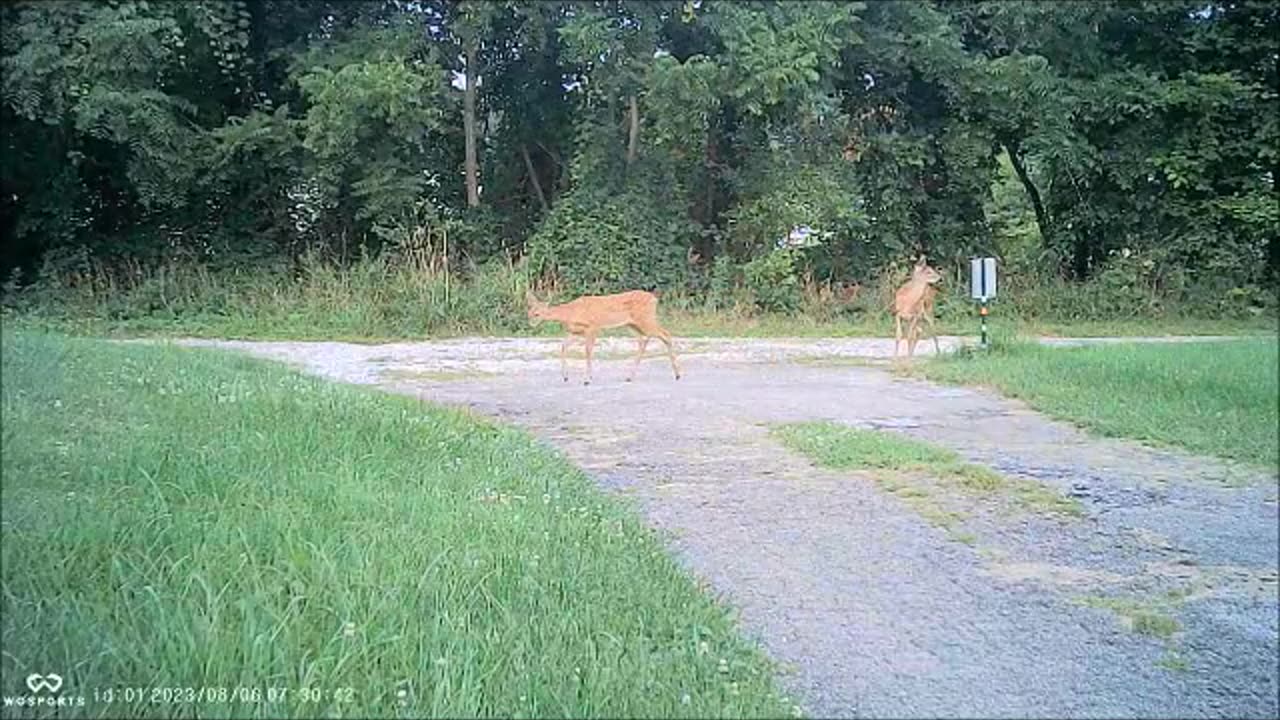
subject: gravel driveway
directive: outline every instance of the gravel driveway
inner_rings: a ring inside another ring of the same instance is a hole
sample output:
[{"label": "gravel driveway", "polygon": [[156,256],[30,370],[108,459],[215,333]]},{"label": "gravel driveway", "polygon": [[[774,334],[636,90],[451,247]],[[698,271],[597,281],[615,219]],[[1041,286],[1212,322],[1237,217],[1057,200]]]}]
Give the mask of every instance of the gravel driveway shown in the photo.
[{"label": "gravel driveway", "polygon": [[[634,340],[609,337],[599,347],[594,384],[581,385],[582,359],[571,362],[572,383],[560,382],[557,339],[482,339],[390,344],[182,341],[188,345],[217,346],[282,360],[314,373],[475,410],[522,426],[558,448],[611,491],[631,497],[685,565],[739,612],[742,627],[786,667],[784,681],[812,717],[1274,717],[1278,716],[1277,480],[1205,458],[1096,438],[984,391],[941,386],[893,376],[880,365],[891,352],[892,340],[679,340],[684,378],[674,382],[664,355],[652,352],[633,383],[623,382]],[[1081,502],[1081,519],[1008,512],[996,504],[953,498],[965,519],[948,531],[866,474],[820,470],[772,439],[768,424],[819,419],[893,431],[939,443],[1008,475],[1035,480]]]}]

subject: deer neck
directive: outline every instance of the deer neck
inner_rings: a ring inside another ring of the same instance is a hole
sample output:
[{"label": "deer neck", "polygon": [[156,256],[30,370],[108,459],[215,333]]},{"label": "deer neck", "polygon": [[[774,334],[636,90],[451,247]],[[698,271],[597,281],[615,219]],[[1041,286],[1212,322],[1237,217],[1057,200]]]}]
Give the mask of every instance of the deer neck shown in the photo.
[{"label": "deer neck", "polygon": [[545,319],[564,323],[568,321],[573,315],[572,311],[562,304],[562,305],[549,306],[542,312]]},{"label": "deer neck", "polygon": [[929,282],[923,279],[913,278],[903,287],[906,291],[902,311],[913,312],[918,310],[922,304],[928,292],[930,286]]}]

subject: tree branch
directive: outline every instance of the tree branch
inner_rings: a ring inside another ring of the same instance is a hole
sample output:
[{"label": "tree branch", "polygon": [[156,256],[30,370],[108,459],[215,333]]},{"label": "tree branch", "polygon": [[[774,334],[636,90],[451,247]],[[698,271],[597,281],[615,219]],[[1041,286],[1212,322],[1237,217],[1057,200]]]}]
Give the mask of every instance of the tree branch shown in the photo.
[{"label": "tree branch", "polygon": [[520,150],[525,165],[534,191],[544,213],[550,209],[539,180],[526,145],[522,144]]},{"label": "tree branch", "polygon": [[1050,237],[1050,225],[1048,216],[1043,204],[1040,193],[1028,173],[1022,158],[1019,153],[1018,143],[1002,140],[1001,142],[1009,156],[1014,170],[1022,184],[1032,204],[1042,241],[1047,242]]}]

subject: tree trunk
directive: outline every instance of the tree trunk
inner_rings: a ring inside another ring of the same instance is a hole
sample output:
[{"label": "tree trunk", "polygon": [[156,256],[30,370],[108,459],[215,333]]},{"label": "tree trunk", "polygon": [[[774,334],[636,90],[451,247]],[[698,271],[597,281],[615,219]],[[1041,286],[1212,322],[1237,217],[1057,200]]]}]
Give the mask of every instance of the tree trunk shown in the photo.
[{"label": "tree trunk", "polygon": [[1040,193],[1031,179],[1021,158],[1017,151],[1016,144],[1006,141],[1002,141],[1014,170],[1025,189],[1033,207],[1037,224],[1041,234],[1042,242],[1048,243],[1050,236],[1049,220],[1041,199]]},{"label": "tree trunk", "polygon": [[474,44],[469,44],[465,52],[465,81],[464,98],[465,178],[468,207],[479,207],[478,171],[476,127],[477,64],[477,54]]},{"label": "tree trunk", "polygon": [[627,155],[627,164],[630,165],[635,161],[638,149],[638,135],[640,127],[640,119],[638,105],[638,100],[636,95],[630,95],[628,99],[629,105],[629,131]]},{"label": "tree trunk", "polygon": [[561,192],[567,191],[569,188],[571,177],[560,156],[556,151],[539,141],[535,141],[539,148],[550,157],[555,164],[556,173],[553,188],[557,188]]},{"label": "tree trunk", "polygon": [[712,133],[708,131],[705,149],[706,191],[703,224],[710,226],[715,218],[715,188],[716,170],[718,162],[715,139]]},{"label": "tree trunk", "polygon": [[550,209],[539,180],[526,145],[522,144],[520,150],[534,191],[544,213]]}]

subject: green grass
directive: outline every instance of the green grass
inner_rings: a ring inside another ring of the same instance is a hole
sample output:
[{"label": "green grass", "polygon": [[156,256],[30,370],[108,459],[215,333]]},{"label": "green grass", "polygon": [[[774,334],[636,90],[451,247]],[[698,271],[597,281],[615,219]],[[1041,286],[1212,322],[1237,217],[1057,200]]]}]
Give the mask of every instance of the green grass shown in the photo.
[{"label": "green grass", "polygon": [[957,453],[942,447],[895,433],[855,428],[828,422],[803,422],[775,426],[771,431],[784,445],[804,455],[818,465],[837,470],[859,470],[888,471],[877,476],[882,488],[904,499],[935,525],[950,527],[963,516],[932,503],[933,492],[906,480],[905,474],[924,474],[940,480],[970,496],[993,495],[1006,498],[1026,511],[1055,515],[1078,516],[1084,511],[1077,501],[1063,496],[1038,481],[1004,476],[985,466],[964,462]]},{"label": "green grass", "polygon": [[[264,362],[228,354],[163,346],[127,346],[27,332],[6,332],[2,337],[3,481],[0,616],[6,694],[29,672],[58,672],[66,680],[62,695],[87,695],[86,706],[58,711],[66,716],[347,717],[392,716],[613,717],[782,716],[792,708],[776,691],[772,665],[737,633],[727,612],[701,592],[631,512],[608,501],[582,473],[520,432],[371,390],[325,383]],[[283,702],[211,702],[196,707],[121,701],[110,708],[94,701],[94,688],[287,688]]]},{"label": "green grass", "polygon": [[774,433],[787,446],[802,453],[821,466],[839,470],[858,469],[878,469],[902,471],[917,470],[944,470],[951,473],[958,465],[958,456],[949,450],[893,433],[854,428],[827,422],[805,422],[783,425],[775,428]]},{"label": "green grass", "polygon": [[1077,599],[1078,603],[1085,606],[1109,610],[1131,631],[1138,634],[1167,640],[1180,631],[1181,627],[1177,620],[1170,614],[1174,608],[1170,605],[1134,599],[1089,596]]},{"label": "green grass", "polygon": [[1101,434],[1184,448],[1193,452],[1254,463],[1275,470],[1280,460],[1280,443],[1277,438],[1278,413],[1277,342],[1272,338],[1223,342],[1156,345],[1127,344],[1076,348],[1048,348],[1019,343],[1007,352],[951,357],[923,363],[915,370],[929,379],[946,382],[990,386],[1053,416],[1071,421]]},{"label": "green grass", "polygon": [[1167,650],[1163,656],[1155,662],[1157,666],[1169,671],[1181,673],[1189,670],[1189,664],[1181,654],[1174,650]]},{"label": "green grass", "polygon": [[[1278,327],[1274,316],[1264,315],[1252,318],[1214,319],[1185,317],[1135,318],[1108,320],[1077,320],[1071,321],[1027,320],[1003,321],[997,315],[992,321],[995,330],[1007,330],[1027,336],[1066,337],[1088,338],[1097,337],[1188,336],[1228,336],[1275,335]],[[975,323],[973,327],[960,329],[961,334],[976,335]]]}]

